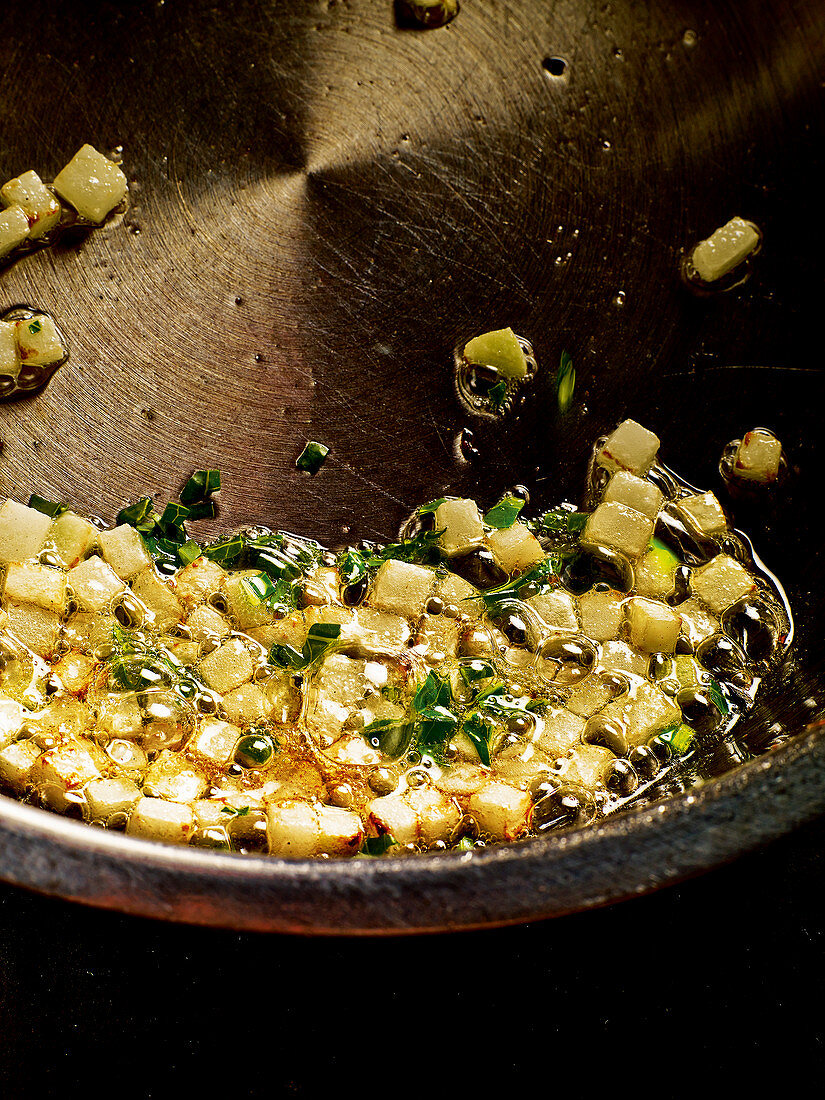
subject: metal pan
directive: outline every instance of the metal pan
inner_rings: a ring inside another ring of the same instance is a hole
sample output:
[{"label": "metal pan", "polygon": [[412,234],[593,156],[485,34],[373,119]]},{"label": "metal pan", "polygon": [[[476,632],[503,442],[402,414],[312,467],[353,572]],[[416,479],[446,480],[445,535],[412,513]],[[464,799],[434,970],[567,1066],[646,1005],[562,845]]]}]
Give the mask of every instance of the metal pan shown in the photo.
[{"label": "metal pan", "polygon": [[[220,530],[259,520],[335,544],[394,533],[415,503],[449,492],[491,501],[508,485],[524,483],[537,507],[579,495],[591,439],[628,415],[659,433],[666,458],[692,483],[715,486],[717,459],[726,441],[759,423],[781,436],[794,469],[784,491],[768,508],[735,511],[763,558],[785,582],[797,615],[796,662],[755,720],[795,735],[822,716],[822,551],[816,519],[824,389],[814,304],[821,281],[815,231],[823,130],[821,9],[815,3],[720,3],[699,13],[689,4],[469,2],[447,28],[419,32],[397,27],[390,1],[85,4],[80,16],[49,0],[8,1],[0,15],[0,170],[10,176],[33,166],[47,179],[87,140],[106,152],[121,146],[132,195],[123,220],[21,259],[0,272],[0,307],[28,304],[53,312],[70,341],[71,358],[39,396],[0,408],[0,492],[24,500],[33,490],[111,519],[125,498],[173,495],[193,468],[218,465],[224,477]],[[524,919],[604,902],[698,871],[790,828],[825,808],[822,734],[815,729],[771,754],[684,796],[594,828],[496,851],[350,864],[287,864],[163,848],[96,831],[2,798],[0,875],[36,889],[141,913],[244,927],[368,931],[464,926]],[[451,370],[453,345],[481,328],[508,324],[532,340],[542,369],[523,407],[503,424],[470,423],[454,399]],[[762,228],[765,242],[747,283],[726,294],[697,298],[678,278],[681,252],[736,213]],[[574,355],[579,381],[569,415],[555,417],[552,378],[562,348]],[[297,472],[294,458],[311,437],[332,447],[328,463],[315,479]],[[458,461],[455,441],[464,426],[473,429],[477,457]]]}]

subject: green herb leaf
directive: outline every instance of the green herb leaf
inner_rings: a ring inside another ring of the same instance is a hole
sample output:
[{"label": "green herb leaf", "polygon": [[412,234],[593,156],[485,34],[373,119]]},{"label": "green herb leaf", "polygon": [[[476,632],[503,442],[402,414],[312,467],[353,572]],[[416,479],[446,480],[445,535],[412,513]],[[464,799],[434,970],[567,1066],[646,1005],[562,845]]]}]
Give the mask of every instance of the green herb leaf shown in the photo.
[{"label": "green herb leaf", "polygon": [[498,408],[504,403],[507,395],[507,386],[506,382],[502,380],[492,386],[488,392],[488,400],[493,407]]},{"label": "green herb leaf", "polygon": [[213,562],[220,564],[233,564],[243,552],[245,546],[243,538],[239,535],[233,536],[203,547],[203,555]]},{"label": "green herb leaf", "polygon": [[475,748],[483,765],[489,766],[491,761],[489,739],[492,728],[489,722],[481,714],[475,713],[468,716],[463,725],[462,729]]},{"label": "green herb leaf", "polygon": [[558,562],[552,557],[548,557],[517,577],[498,587],[482,591],[471,599],[482,599],[488,609],[493,608],[509,599],[518,599],[521,591],[527,584],[537,584],[543,587],[550,587],[558,585],[559,579],[557,572]]},{"label": "green herb leaf", "polygon": [[219,470],[212,469],[196,471],[188,480],[179,494],[179,499],[183,505],[196,505],[206,503],[210,495],[221,490],[221,476]]},{"label": "green herb leaf", "polygon": [[270,663],[281,667],[305,670],[319,661],[334,645],[340,636],[341,630],[340,624],[319,623],[310,627],[302,651],[285,644],[275,644],[270,651],[269,658]]},{"label": "green herb leaf", "polygon": [[375,857],[383,855],[393,846],[397,846],[397,842],[391,834],[381,834],[380,836],[374,837],[366,837],[359,854],[363,856],[371,857]]},{"label": "green herb leaf", "polygon": [[186,534],[184,524],[189,517],[189,509],[184,505],[171,502],[165,506],[157,524],[165,537],[174,542],[186,542]]},{"label": "green herb leaf", "polygon": [[193,504],[189,506],[189,514],[187,518],[192,521],[215,518],[217,514],[217,505],[211,500]]},{"label": "green herb leaf", "polygon": [[555,384],[559,411],[563,414],[567,412],[571,403],[576,379],[576,375],[572,358],[567,351],[562,351]]},{"label": "green herb leaf", "polygon": [[298,469],[313,475],[318,472],[324,463],[329,453],[329,448],[322,444],[316,441],[309,441],[295,462]]},{"label": "green herb leaf", "polygon": [[406,750],[412,741],[415,730],[415,723],[411,720],[395,720],[386,718],[376,720],[363,728],[362,735],[370,744],[386,755],[392,757],[400,757]]},{"label": "green herb leaf", "polygon": [[338,556],[337,565],[339,576],[344,585],[349,586],[360,582],[369,572],[367,561],[363,554],[355,550],[348,550]]},{"label": "green herb leaf", "polygon": [[506,529],[511,527],[516,521],[524,506],[525,500],[508,494],[484,515],[484,524],[497,529]]},{"label": "green herb leaf", "polygon": [[177,555],[179,559],[184,566],[190,564],[202,555],[202,551],[200,545],[195,541],[190,539],[179,547],[177,551]]},{"label": "green herb leaf", "polygon": [[589,513],[572,511],[561,508],[556,508],[547,511],[528,524],[535,534],[558,536],[578,536],[584,528],[589,517]]},{"label": "green herb leaf", "polygon": [[160,518],[155,509],[153,501],[148,497],[143,497],[133,504],[121,509],[116,518],[117,524],[129,524],[142,533],[151,534],[154,530]]},{"label": "green herb leaf", "polygon": [[495,674],[495,670],[489,662],[481,660],[474,660],[459,666],[459,673],[464,681],[468,686],[481,680],[489,678]]},{"label": "green herb leaf", "polygon": [[68,505],[47,500],[33,493],[29,499],[28,506],[50,517],[55,518],[68,510]]},{"label": "green herb leaf", "polygon": [[446,502],[447,498],[446,497],[442,497],[420,506],[417,510],[418,516],[423,516],[435,513],[436,509],[442,504]]},{"label": "green herb leaf", "polygon": [[248,816],[250,812],[250,806],[245,806],[238,808],[228,805],[222,807],[220,812],[233,817],[243,817]]}]

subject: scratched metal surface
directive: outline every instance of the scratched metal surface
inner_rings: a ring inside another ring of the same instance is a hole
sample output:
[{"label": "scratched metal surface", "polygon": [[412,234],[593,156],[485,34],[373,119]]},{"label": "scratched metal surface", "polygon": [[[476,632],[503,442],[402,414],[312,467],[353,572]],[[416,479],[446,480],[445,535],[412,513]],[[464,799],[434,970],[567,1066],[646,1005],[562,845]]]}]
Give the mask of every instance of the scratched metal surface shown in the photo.
[{"label": "scratched metal surface", "polygon": [[[422,33],[397,28],[389,0],[84,3],[81,15],[53,0],[7,0],[0,13],[0,173],[6,178],[32,167],[49,179],[84,141],[106,151],[122,145],[132,202],[123,220],[71,243],[27,256],[0,270],[0,309],[25,302],[52,311],[69,338],[72,358],[40,396],[0,408],[0,493],[24,499],[35,490],[111,519],[125,498],[172,495],[195,467],[219,466],[224,474],[220,528],[256,520],[338,543],[393,533],[414,504],[449,491],[492,501],[507,484],[526,483],[538,505],[578,496],[591,439],[626,415],[642,420],[661,435],[665,456],[691,481],[714,486],[717,458],[725,442],[758,423],[776,430],[799,472],[775,510],[757,516],[757,548],[784,578],[801,615],[802,699],[820,677],[821,549],[812,549],[809,500],[815,492],[823,397],[818,309],[821,261],[815,233],[823,155],[821,4],[799,0],[650,4],[468,0],[449,27]],[[508,323],[533,341],[542,370],[519,415],[499,426],[470,424],[453,397],[450,355],[459,338]],[[749,283],[728,295],[697,299],[677,278],[680,253],[735,213],[758,222],[766,238]],[[573,354],[579,379],[572,409],[564,421],[555,416],[551,377],[563,347]],[[330,445],[332,454],[316,479],[297,473],[294,459],[310,437]],[[480,456],[470,464],[455,461],[456,434],[473,427]],[[563,74],[550,75],[547,58],[563,58]]]}]

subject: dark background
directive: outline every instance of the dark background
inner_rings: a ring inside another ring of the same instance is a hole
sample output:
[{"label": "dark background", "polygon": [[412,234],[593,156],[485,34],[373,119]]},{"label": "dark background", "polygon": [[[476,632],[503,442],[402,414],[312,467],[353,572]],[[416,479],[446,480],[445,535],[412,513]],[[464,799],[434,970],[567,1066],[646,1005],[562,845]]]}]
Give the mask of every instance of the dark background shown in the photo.
[{"label": "dark background", "polygon": [[87,1095],[97,1080],[111,1097],[318,1096],[323,1091],[405,1095],[487,1095],[499,1089],[511,1096],[539,1089],[548,1095],[585,1096],[634,1086],[666,1096],[685,1096],[728,1087],[764,1096],[772,1074],[781,1072],[785,1087],[813,1088],[825,1065],[821,1001],[825,923],[822,907],[825,825],[816,823],[704,877],[614,907],[520,927],[447,935],[375,940],[300,939],[164,925],[85,909],[0,887],[0,1089],[10,1098]]},{"label": "dark background", "polygon": [[[578,496],[590,441],[625,415],[642,420],[662,437],[664,455],[693,483],[715,487],[716,458],[726,442],[759,423],[778,432],[796,473],[775,509],[737,516],[789,589],[799,623],[800,698],[821,683],[822,552],[814,503],[821,498],[823,387],[821,343],[824,7],[812,0],[626,3],[468,0],[449,29],[399,32],[384,0],[91,3],[7,0],[0,14],[0,171],[8,177],[33,166],[48,180],[85,140],[107,152],[122,144],[132,203],[124,220],[63,248],[33,253],[0,272],[0,307],[26,302],[53,311],[69,337],[73,357],[37,399],[0,408],[0,491],[24,500],[32,490],[111,518],[125,498],[173,494],[194,467],[222,467],[222,528],[261,518],[331,542],[393,534],[414,504],[451,491],[491,503],[508,484],[527,483],[538,506]],[[8,1096],[314,1095],[351,1078],[362,1091],[481,1091],[503,1070],[507,1087],[584,1094],[647,1079],[668,1096],[693,1092],[707,1074],[719,1079],[779,1065],[794,1083],[822,1065],[822,825],[815,823],[703,878],[613,908],[511,929],[387,941],[302,940],[167,926],[100,913],[4,888],[0,894],[0,1080]],[[481,458],[457,464],[453,440],[466,421],[453,399],[449,365],[456,341],[506,323],[533,340],[542,372],[520,413],[501,427],[474,426]],[[681,252],[736,213],[754,219],[766,235],[750,281],[731,294],[697,299],[677,279]],[[569,417],[555,418],[552,377],[563,347],[573,354],[579,380]],[[308,437],[333,447],[318,479],[300,477],[293,462]],[[550,56],[566,60],[560,78],[541,65]]]}]

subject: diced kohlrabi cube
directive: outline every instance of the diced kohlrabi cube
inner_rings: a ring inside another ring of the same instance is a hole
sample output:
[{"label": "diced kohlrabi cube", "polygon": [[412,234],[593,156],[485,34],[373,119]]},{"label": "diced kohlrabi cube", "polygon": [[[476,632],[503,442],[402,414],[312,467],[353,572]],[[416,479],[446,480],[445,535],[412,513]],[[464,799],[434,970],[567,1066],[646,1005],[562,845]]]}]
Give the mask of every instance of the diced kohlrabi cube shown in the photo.
[{"label": "diced kohlrabi cube", "polygon": [[653,483],[624,470],[620,470],[613,474],[603,495],[602,502],[612,502],[625,505],[655,520],[663,501],[663,494]]},{"label": "diced kohlrabi cube", "polygon": [[24,210],[19,206],[15,205],[9,207],[0,214],[0,260],[8,255],[29,237],[29,222]]},{"label": "diced kohlrabi cube", "polygon": [[16,322],[16,334],[19,353],[22,364],[34,366],[42,366],[57,363],[65,358],[67,349],[62,341],[52,318],[46,314],[38,314]]},{"label": "diced kohlrabi cube", "polygon": [[486,540],[488,546],[499,565],[510,575],[520,573],[544,559],[545,555],[539,542],[525,524],[517,521],[510,528],[496,529],[487,533]]},{"label": "diced kohlrabi cube", "polygon": [[15,322],[0,321],[0,374],[16,378],[19,372],[21,364],[16,335],[16,326]]},{"label": "diced kohlrabi cube", "polygon": [[75,155],[56,177],[53,185],[58,194],[72,205],[83,218],[95,223],[101,223],[126,194],[128,187],[126,176],[118,166],[87,143]]},{"label": "diced kohlrabi cube", "polygon": [[484,540],[484,530],[480,513],[474,500],[468,499],[444,500],[436,509],[434,515],[434,530],[442,532],[439,540],[442,549],[447,556],[454,556],[467,553],[481,546]]},{"label": "diced kohlrabi cube", "polygon": [[733,471],[736,477],[748,481],[765,484],[775,481],[778,476],[782,453],[782,443],[771,433],[763,429],[756,429],[746,433],[738,446],[735,457]]},{"label": "diced kohlrabi cube", "polygon": [[29,223],[29,237],[34,240],[40,238],[55,228],[60,219],[61,209],[59,202],[34,171],[30,170],[9,181],[0,188],[0,195],[4,204],[9,207],[17,205],[24,211]]},{"label": "diced kohlrabi cube", "polygon": [[617,551],[632,560],[642,555],[648,547],[654,528],[654,522],[642,513],[618,503],[601,503],[588,518],[580,540],[583,546]]},{"label": "diced kohlrabi cube", "polygon": [[612,432],[599,452],[596,460],[598,464],[613,472],[623,470],[643,478],[647,474],[654,462],[661,442],[656,435],[633,420],[628,419],[623,422]]},{"label": "diced kohlrabi cube", "polygon": [[0,508],[0,562],[22,562],[38,553],[42,548],[52,522],[52,518],[37,510],[8,499]]},{"label": "diced kohlrabi cube", "polygon": [[682,498],[677,504],[677,512],[689,530],[696,534],[706,537],[712,537],[723,534],[727,528],[727,522],[725,514],[716,496],[711,491]]},{"label": "diced kohlrabi cube", "polygon": [[692,252],[691,261],[696,272],[704,282],[714,282],[734,269],[756,249],[760,242],[760,235],[751,223],[737,216],[718,229],[707,239],[699,243]]}]

